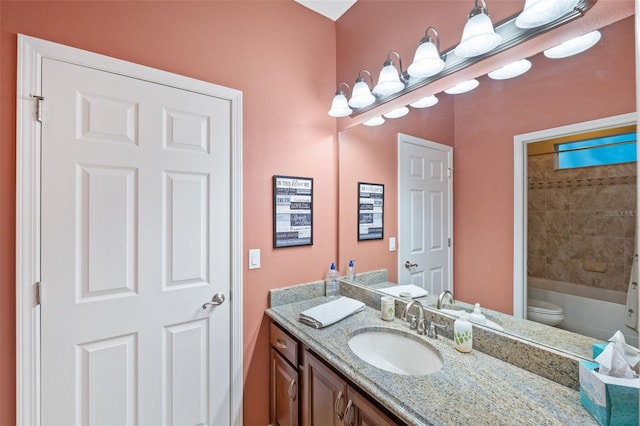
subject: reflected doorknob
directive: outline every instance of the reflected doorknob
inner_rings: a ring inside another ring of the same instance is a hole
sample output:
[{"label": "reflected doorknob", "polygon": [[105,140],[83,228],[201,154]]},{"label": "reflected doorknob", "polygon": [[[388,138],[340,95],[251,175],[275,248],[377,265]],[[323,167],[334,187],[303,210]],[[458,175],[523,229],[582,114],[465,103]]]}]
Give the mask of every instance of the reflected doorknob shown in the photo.
[{"label": "reflected doorknob", "polygon": [[411,268],[416,267],[419,265],[411,262],[407,260],[404,265],[406,269],[410,269]]},{"label": "reflected doorknob", "polygon": [[207,309],[208,306],[213,306],[222,304],[225,300],[225,298],[224,294],[219,292],[219,293],[214,294],[210,302],[207,302],[202,305],[202,310]]}]

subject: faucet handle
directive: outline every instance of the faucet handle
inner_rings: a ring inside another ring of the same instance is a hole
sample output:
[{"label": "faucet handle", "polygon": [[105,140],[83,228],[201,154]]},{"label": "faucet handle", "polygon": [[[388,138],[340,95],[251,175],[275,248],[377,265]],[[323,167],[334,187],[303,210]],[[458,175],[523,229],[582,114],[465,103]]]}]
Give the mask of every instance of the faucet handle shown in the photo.
[{"label": "faucet handle", "polygon": [[444,331],[446,328],[443,324],[438,324],[432,321],[430,324],[428,333],[428,337],[431,338],[437,339],[438,338],[438,334],[437,330],[439,329]]},{"label": "faucet handle", "polygon": [[430,321],[426,318],[421,318],[423,319],[419,319],[418,327],[417,328],[417,332],[419,335],[423,335],[427,334],[428,335],[430,325]]},{"label": "faucet handle", "polygon": [[416,329],[417,329],[418,325],[416,316],[415,314],[411,314],[409,317],[409,327],[411,330]]}]

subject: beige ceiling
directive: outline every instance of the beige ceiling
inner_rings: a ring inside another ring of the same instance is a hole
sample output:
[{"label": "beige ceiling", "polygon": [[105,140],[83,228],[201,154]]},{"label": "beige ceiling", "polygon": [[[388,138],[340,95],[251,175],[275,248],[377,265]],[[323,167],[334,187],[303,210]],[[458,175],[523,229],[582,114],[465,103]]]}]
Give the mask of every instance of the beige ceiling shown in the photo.
[{"label": "beige ceiling", "polygon": [[294,0],[298,3],[330,19],[335,21],[347,11],[357,0]]}]

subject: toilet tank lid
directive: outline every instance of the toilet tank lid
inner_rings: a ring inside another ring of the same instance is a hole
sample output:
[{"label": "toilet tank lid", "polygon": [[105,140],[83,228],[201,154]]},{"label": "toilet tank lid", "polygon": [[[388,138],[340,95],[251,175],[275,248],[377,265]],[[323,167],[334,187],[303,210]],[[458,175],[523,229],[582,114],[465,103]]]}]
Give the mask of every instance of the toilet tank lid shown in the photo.
[{"label": "toilet tank lid", "polygon": [[559,315],[563,313],[562,308],[552,303],[543,300],[528,298],[528,309],[539,312],[549,314],[554,314]]}]

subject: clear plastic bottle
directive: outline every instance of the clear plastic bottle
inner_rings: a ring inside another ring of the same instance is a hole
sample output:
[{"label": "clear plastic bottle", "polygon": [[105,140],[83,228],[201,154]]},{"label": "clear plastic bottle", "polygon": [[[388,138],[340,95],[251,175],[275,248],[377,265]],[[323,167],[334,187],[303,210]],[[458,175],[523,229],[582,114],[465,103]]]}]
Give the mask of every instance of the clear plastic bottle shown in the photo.
[{"label": "clear plastic bottle", "polygon": [[326,274],[325,287],[325,296],[339,296],[339,283],[338,281],[339,277],[339,273],[336,269],[335,263],[332,263],[330,269]]},{"label": "clear plastic bottle", "polygon": [[350,281],[355,281],[356,274],[354,264],[354,260],[350,260],[348,266],[347,272],[346,275],[346,279]]},{"label": "clear plastic bottle", "polygon": [[473,322],[475,322],[479,324],[483,324],[483,325],[487,323],[487,321],[486,317],[482,314],[480,304],[476,302],[474,310],[469,316],[469,320]]},{"label": "clear plastic bottle", "polygon": [[467,311],[462,311],[459,317],[454,322],[454,336],[455,348],[460,352],[466,353],[472,351],[472,325],[467,319]]}]

